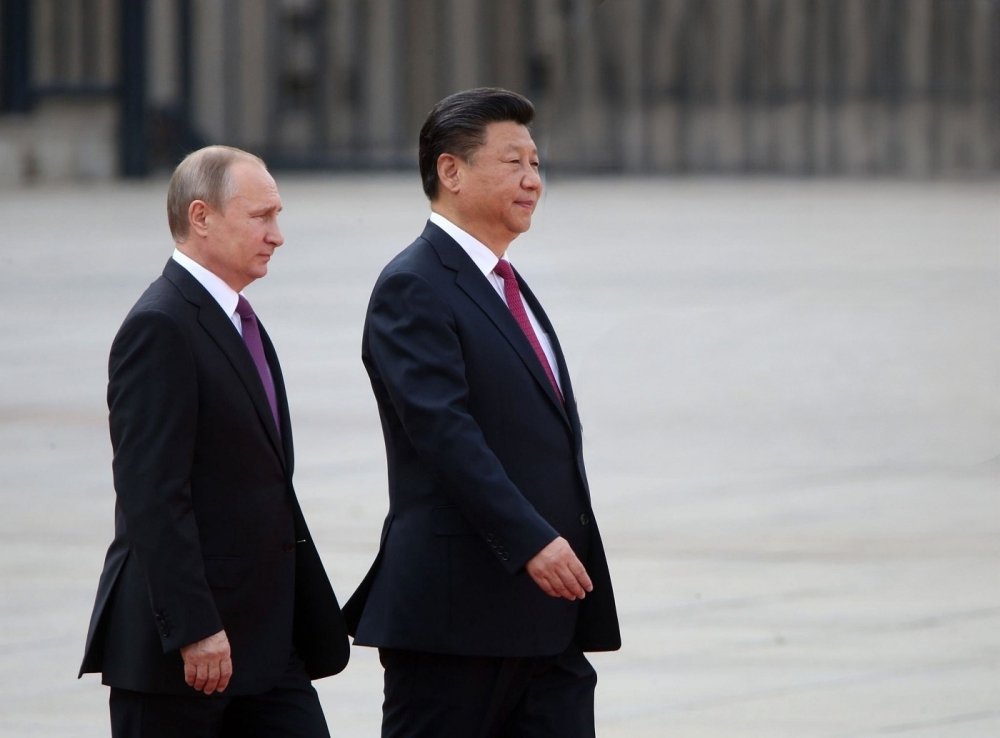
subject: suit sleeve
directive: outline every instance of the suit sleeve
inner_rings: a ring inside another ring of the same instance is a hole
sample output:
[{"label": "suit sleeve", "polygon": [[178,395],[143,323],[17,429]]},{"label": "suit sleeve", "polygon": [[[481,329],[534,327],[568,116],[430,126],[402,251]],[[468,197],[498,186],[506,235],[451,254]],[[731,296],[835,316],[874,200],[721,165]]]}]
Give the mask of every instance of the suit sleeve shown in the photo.
[{"label": "suit sleeve", "polygon": [[369,349],[369,369],[382,384],[410,442],[438,476],[446,481],[445,489],[465,518],[486,541],[503,541],[504,554],[500,560],[511,574],[521,570],[527,561],[559,535],[538,512],[511,481],[498,458],[489,447],[479,425],[467,408],[468,390],[461,342],[449,308],[436,296],[430,286],[417,275],[399,272],[381,280],[373,292],[366,331]]},{"label": "suit sleeve", "polygon": [[131,548],[147,584],[151,608],[165,653],[222,630],[223,626],[206,579],[199,536],[192,505],[190,475],[194,458],[198,411],[196,365],[183,331],[171,316],[157,310],[134,313],[124,323],[113,344],[109,364],[108,406],[113,455],[113,474],[118,503],[123,514]]}]

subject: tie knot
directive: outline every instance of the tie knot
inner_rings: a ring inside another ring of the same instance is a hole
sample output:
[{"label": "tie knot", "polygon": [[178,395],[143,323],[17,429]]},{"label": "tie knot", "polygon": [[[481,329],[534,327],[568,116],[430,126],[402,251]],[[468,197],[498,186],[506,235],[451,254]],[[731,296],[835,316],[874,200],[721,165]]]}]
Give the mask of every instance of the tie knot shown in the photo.
[{"label": "tie knot", "polygon": [[508,261],[501,259],[495,266],[493,271],[506,281],[509,280],[515,279],[514,271]]},{"label": "tie knot", "polygon": [[255,314],[250,304],[243,295],[239,295],[236,311],[242,319],[254,318]]}]

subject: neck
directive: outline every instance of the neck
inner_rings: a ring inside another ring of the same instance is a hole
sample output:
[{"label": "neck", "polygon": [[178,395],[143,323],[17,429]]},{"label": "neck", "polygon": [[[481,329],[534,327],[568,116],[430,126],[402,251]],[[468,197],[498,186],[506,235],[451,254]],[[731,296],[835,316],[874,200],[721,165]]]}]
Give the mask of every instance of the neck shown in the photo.
[{"label": "neck", "polygon": [[235,292],[241,293],[243,289],[249,285],[251,281],[246,281],[238,279],[234,279],[221,270],[209,259],[205,258],[204,253],[196,247],[192,247],[190,240],[183,242],[175,242],[175,246],[177,250],[205,269],[221,279]]},{"label": "neck", "polygon": [[498,259],[504,256],[512,240],[509,238],[499,237],[494,234],[488,233],[483,228],[463,217],[457,209],[451,207],[441,201],[432,203],[432,211],[446,218],[452,223],[482,243],[496,255]]}]

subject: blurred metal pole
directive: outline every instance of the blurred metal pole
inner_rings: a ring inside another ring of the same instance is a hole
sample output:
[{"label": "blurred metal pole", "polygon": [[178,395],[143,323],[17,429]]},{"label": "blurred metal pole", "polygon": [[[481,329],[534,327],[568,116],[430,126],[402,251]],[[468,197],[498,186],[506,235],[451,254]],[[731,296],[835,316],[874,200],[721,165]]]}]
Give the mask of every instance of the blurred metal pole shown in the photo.
[{"label": "blurred metal pole", "polygon": [[177,20],[178,90],[176,106],[184,133],[185,143],[192,138],[193,124],[192,116],[193,112],[194,70],[193,53],[193,14],[191,0],[179,0],[177,7]]},{"label": "blurred metal pole", "polygon": [[9,112],[26,112],[31,107],[30,80],[30,15],[29,0],[0,0],[0,52],[3,56],[0,60],[0,111]]},{"label": "blurred metal pole", "polygon": [[[223,100],[223,138],[228,141],[241,141],[242,132],[242,122],[244,113],[242,89],[243,77],[242,70],[243,64],[241,46],[241,32],[243,5],[232,0],[222,0],[222,16],[225,20],[219,38],[222,49],[223,87],[219,92]],[[267,32],[274,33],[275,28],[269,28]]]},{"label": "blurred metal pole", "polygon": [[148,173],[146,122],[146,70],[145,49],[147,0],[121,0],[119,5],[120,11],[120,49],[119,94],[120,103],[119,158],[121,172],[124,177],[141,177]]}]

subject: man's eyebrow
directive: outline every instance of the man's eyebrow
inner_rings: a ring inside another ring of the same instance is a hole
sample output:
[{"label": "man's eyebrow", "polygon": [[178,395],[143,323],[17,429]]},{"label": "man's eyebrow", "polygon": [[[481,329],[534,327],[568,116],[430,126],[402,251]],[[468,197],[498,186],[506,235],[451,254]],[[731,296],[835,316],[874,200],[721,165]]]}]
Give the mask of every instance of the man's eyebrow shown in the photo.
[{"label": "man's eyebrow", "polygon": [[283,209],[283,205],[277,204],[279,205],[266,205],[251,209],[250,212],[253,214],[262,214],[274,211],[277,212],[281,212]]},{"label": "man's eyebrow", "polygon": [[501,150],[505,153],[515,152],[519,153],[526,150],[529,153],[537,154],[538,151],[537,146],[527,145],[522,145],[513,143],[509,143]]}]

